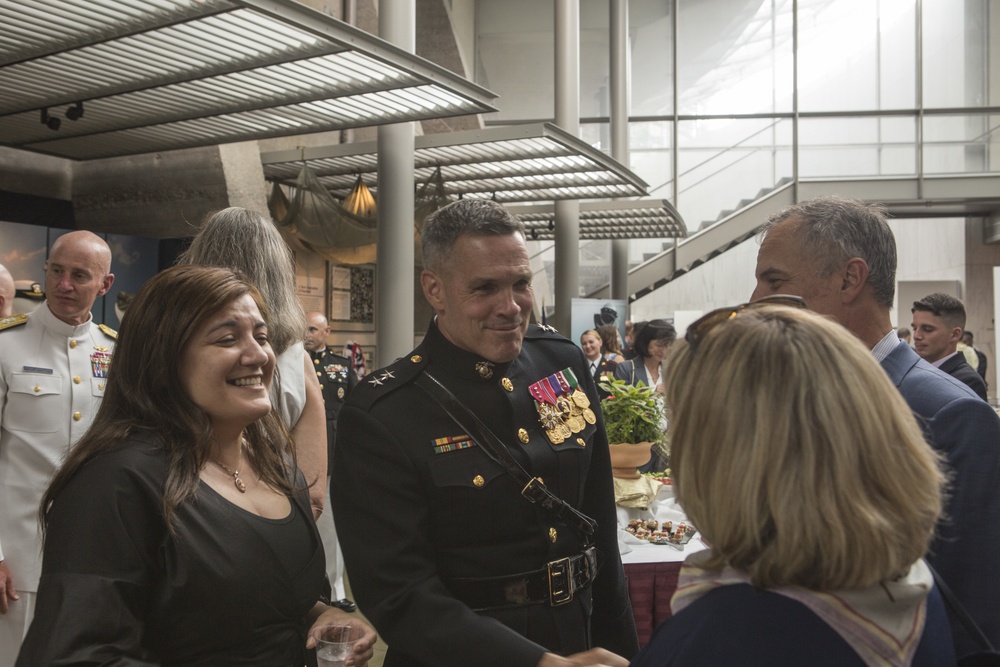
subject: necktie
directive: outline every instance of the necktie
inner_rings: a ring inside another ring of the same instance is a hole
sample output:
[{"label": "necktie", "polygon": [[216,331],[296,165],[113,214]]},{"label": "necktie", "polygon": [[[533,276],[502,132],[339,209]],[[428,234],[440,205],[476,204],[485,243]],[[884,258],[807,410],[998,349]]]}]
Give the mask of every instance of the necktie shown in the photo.
[{"label": "necktie", "polygon": [[591,372],[592,376],[597,377],[598,363],[595,361],[591,363]]}]

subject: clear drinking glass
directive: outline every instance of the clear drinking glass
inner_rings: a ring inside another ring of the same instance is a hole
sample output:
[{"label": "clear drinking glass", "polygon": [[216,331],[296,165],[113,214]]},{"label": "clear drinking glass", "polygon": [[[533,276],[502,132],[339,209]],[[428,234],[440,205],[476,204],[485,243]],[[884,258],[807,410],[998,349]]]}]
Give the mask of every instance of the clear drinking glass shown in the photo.
[{"label": "clear drinking glass", "polygon": [[344,667],[346,658],[351,655],[353,644],[363,637],[363,629],[352,626],[326,626],[319,629],[317,637],[318,641],[316,648],[318,667]]}]

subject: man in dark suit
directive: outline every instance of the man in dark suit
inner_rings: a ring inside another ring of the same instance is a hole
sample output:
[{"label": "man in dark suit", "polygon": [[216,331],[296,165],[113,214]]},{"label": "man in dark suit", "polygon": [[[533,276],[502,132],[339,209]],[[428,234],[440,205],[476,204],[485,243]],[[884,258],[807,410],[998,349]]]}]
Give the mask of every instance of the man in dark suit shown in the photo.
[{"label": "man in dark suit", "polygon": [[975,369],[982,378],[988,388],[988,383],[986,379],[988,364],[986,355],[978,348],[974,344],[974,333],[968,330],[963,330],[962,340],[964,344],[973,350],[977,358],[977,362]]},{"label": "man in dark suit", "polygon": [[[953,482],[943,518],[927,557],[991,641],[1000,646],[1000,578],[996,571],[1000,554],[1000,416],[966,386],[922,360],[892,329],[890,315],[895,293],[896,246],[882,207],[837,197],[824,197],[795,205],[772,216],[765,225],[756,268],[757,285],[752,298],[781,293],[802,296],[813,311],[830,315],[870,347],[923,426],[929,443],[945,456]],[[950,618],[958,656],[978,650],[977,645],[955,618]]]},{"label": "man in dark suit", "polygon": [[963,303],[956,297],[942,293],[932,293],[913,303],[911,311],[914,349],[921,358],[970,387],[983,401],[987,400],[987,392],[985,382],[967,362],[963,353],[957,349],[966,321],[966,311]]},{"label": "man in dark suit", "polygon": [[[337,449],[333,469],[333,505],[354,593],[362,609],[388,644],[385,667],[449,665],[523,667],[622,665],[636,652],[637,638],[619,553],[609,449],[594,382],[579,348],[549,327],[528,325],[533,308],[532,274],[521,221],[495,202],[465,198],[436,211],[423,222],[421,286],[435,314],[419,347],[387,367],[370,373],[350,396],[339,418],[339,436],[351,444]],[[574,512],[552,513],[553,505],[528,499],[539,480],[558,498],[598,523],[594,530]],[[535,481],[526,484],[487,453],[491,441],[502,459],[517,461]],[[495,441],[482,437],[480,429],[454,416],[470,413],[496,435]],[[455,397],[439,403],[432,392],[441,385]]]},{"label": "man in dark suit", "polygon": [[[332,471],[337,429],[337,418],[349,392],[357,385],[358,379],[348,359],[333,352],[325,343],[330,331],[327,319],[321,312],[309,312],[307,316],[307,329],[304,345],[313,361],[317,377],[321,385],[327,421],[328,453],[328,471]],[[327,559],[327,570],[333,592],[333,605],[351,613],[356,609],[356,604],[346,597],[343,560],[331,511],[317,520]],[[326,501],[326,507],[332,507],[329,492]]]}]

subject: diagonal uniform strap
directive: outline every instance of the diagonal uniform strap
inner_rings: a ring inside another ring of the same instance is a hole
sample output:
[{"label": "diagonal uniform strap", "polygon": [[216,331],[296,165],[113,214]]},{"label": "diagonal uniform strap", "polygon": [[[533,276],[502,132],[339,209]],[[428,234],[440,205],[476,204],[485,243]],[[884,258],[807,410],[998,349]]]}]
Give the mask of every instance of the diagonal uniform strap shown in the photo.
[{"label": "diagonal uniform strap", "polygon": [[996,650],[988,638],[979,627],[951,589],[943,580],[939,574],[931,565],[927,563],[936,584],[947,606],[957,618],[969,634],[984,651],[992,652]]},{"label": "diagonal uniform strap", "polygon": [[514,459],[500,440],[477,416],[456,398],[454,394],[429,373],[425,371],[414,382],[443,408],[448,415],[472,438],[489,457],[504,468],[522,488],[521,494],[532,503],[538,503],[543,510],[560,520],[581,536],[586,544],[590,544],[597,525],[595,521],[550,492],[539,478],[533,477]]}]

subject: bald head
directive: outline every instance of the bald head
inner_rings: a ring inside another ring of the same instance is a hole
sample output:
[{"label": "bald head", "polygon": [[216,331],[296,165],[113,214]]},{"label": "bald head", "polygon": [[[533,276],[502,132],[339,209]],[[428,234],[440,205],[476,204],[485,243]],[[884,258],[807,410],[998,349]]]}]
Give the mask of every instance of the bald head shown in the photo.
[{"label": "bald head", "polygon": [[95,299],[107,293],[115,278],[110,272],[111,252],[106,242],[98,236],[88,231],[74,231],[59,237],[53,245],[46,266],[46,292],[48,307],[57,318],[68,324],[77,325],[88,321]]},{"label": "bald head", "polygon": [[12,314],[13,302],[15,291],[15,286],[13,278],[9,271],[2,265],[0,265],[0,317],[6,317]]},{"label": "bald head", "polygon": [[326,346],[326,339],[330,332],[330,330],[327,319],[322,313],[316,312],[311,312],[306,315],[307,328],[303,347],[312,352],[322,351]]}]

